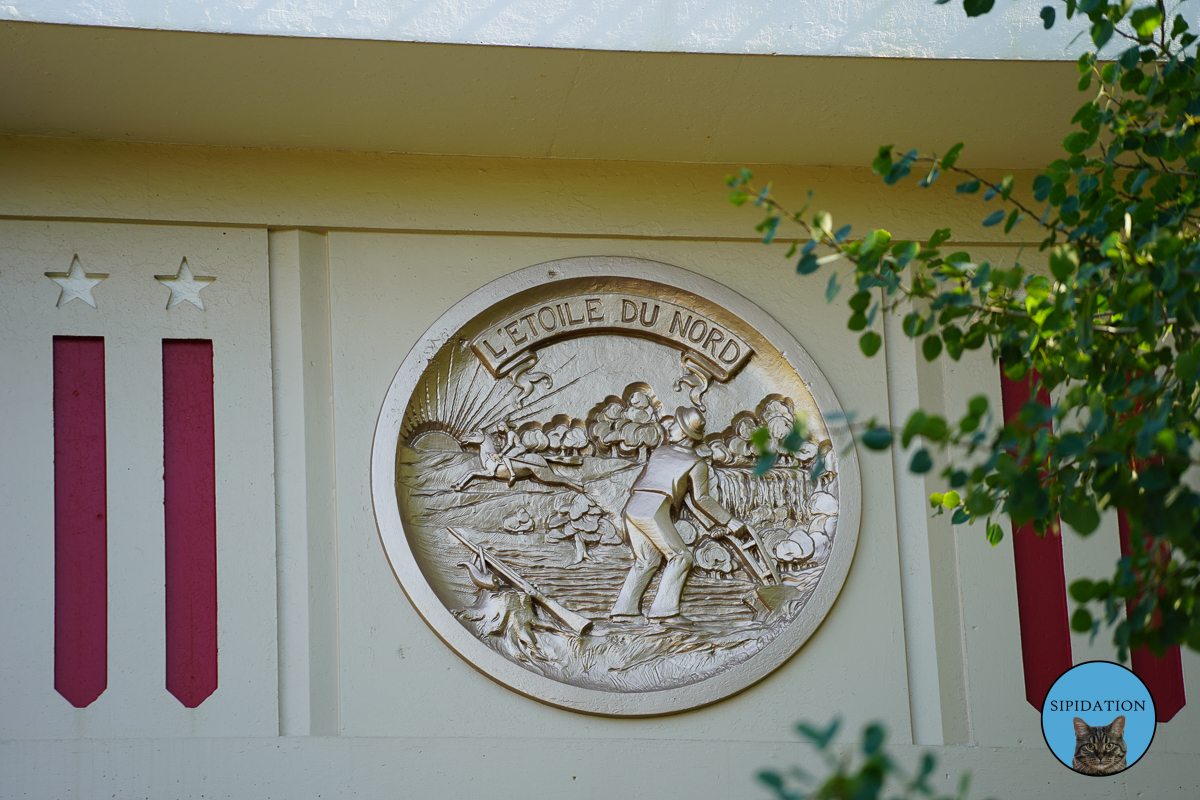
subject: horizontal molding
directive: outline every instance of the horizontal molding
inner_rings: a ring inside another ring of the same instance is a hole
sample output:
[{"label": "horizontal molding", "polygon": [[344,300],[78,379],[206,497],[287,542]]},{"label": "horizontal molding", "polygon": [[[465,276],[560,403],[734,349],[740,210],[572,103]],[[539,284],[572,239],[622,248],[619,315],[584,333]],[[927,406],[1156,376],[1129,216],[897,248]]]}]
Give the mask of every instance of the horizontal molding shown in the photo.
[{"label": "horizontal molding", "polygon": [[[737,165],[434,156],[113,143],[26,137],[0,137],[0,218],[218,225],[243,227],[494,235],[521,235],[711,241],[754,241],[759,210],[729,206],[724,179]],[[992,208],[979,198],[954,194],[954,179],[943,178],[931,189],[918,189],[915,180],[890,188],[866,168],[756,165],[753,170],[765,181],[773,181],[780,200],[794,208],[802,207],[809,189],[814,190],[813,207],[831,211],[836,225],[851,223],[857,233],[883,226],[897,238],[927,238],[936,228],[951,227],[962,243],[1019,244],[1022,236],[1036,235],[1028,220],[1006,237],[1000,225],[985,229],[980,222]],[[1017,172],[1017,192],[1031,185],[1033,172]]]}]

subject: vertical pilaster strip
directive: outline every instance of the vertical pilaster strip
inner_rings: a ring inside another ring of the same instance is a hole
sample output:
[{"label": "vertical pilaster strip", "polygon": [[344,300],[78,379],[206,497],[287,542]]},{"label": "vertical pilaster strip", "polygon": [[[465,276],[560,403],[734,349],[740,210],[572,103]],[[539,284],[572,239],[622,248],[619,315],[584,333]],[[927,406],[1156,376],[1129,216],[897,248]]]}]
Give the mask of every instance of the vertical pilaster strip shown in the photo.
[{"label": "vertical pilaster strip", "polygon": [[330,278],[327,234],[312,231],[278,230],[269,233],[271,292],[272,357],[274,383],[278,582],[280,735],[337,735],[340,731],[340,674],[339,661],[336,512]]},{"label": "vertical pilaster strip", "polygon": [[338,735],[341,731],[341,696],[338,561],[337,502],[332,325],[332,292],[328,234],[300,231],[299,241],[304,363],[306,481],[310,610],[311,734],[316,735]]},{"label": "vertical pilaster strip", "polygon": [[55,575],[54,598],[54,688],[75,707],[86,708],[106,690],[107,682],[107,512],[105,368],[103,337],[54,337],[53,346],[54,494]]},{"label": "vertical pilaster strip", "polygon": [[196,708],[217,689],[217,581],[213,351],[211,340],[168,340],[163,340],[163,398],[166,619],[166,688],[187,708]]},{"label": "vertical pilaster strip", "polygon": [[[1162,658],[1156,656],[1145,646],[1132,651],[1132,670],[1146,685],[1154,699],[1157,721],[1161,723],[1170,721],[1186,704],[1185,686],[1183,678],[1180,648],[1176,646],[1167,649]],[[1129,556],[1131,528],[1126,514],[1122,511],[1117,514],[1122,556]],[[1127,607],[1127,613],[1133,611],[1134,607],[1131,602]]]},{"label": "vertical pilaster strip", "polygon": [[[1013,542],[1023,667],[1027,701],[1039,711],[1050,688],[1061,673],[1073,666],[1061,536],[1053,534],[1038,537],[1031,524],[1018,526],[1013,524]],[[1016,417],[1023,406],[1031,401],[1031,384],[1035,376],[1032,372],[1024,381],[1014,381],[1001,374],[1003,410],[1006,423]],[[1043,391],[1037,395],[1037,403],[1050,406],[1049,395]]]},{"label": "vertical pilaster strip", "polygon": [[[926,745],[967,744],[970,740],[957,543],[947,515],[932,518],[926,498],[931,491],[945,491],[937,476],[912,474],[907,467],[913,450],[921,444],[915,441],[907,451],[896,444],[892,451],[908,684],[913,743]],[[917,408],[945,415],[946,391],[943,360],[927,361],[902,329],[901,321],[910,307],[883,316],[890,422],[897,427]]]}]

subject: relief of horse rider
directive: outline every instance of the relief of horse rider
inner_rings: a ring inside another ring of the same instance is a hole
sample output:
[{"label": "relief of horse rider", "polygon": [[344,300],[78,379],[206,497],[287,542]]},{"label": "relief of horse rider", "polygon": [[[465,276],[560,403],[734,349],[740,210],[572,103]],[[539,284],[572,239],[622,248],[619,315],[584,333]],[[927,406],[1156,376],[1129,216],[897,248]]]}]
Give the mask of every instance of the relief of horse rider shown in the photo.
[{"label": "relief of horse rider", "polygon": [[635,559],[609,616],[613,622],[628,622],[640,617],[643,597],[654,575],[665,559],[666,565],[657,592],[647,616],[651,621],[684,623],[691,622],[680,613],[681,596],[693,564],[693,557],[675,526],[682,503],[686,502],[698,517],[736,533],[746,531],[746,526],[715,500],[710,491],[710,471],[707,462],[695,453],[695,446],[703,440],[705,421],[699,411],[689,406],[680,406],[673,417],[664,420],[668,441],[654,450],[634,484],[622,514],[627,540]]}]

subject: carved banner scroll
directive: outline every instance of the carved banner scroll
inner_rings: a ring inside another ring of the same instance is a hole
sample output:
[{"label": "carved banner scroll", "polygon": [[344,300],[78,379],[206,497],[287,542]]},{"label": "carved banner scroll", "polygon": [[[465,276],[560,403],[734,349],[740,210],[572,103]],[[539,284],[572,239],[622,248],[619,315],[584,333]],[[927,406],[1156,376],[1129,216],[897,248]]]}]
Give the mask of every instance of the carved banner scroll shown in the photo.
[{"label": "carved banner scroll", "polygon": [[747,342],[730,329],[690,308],[658,298],[628,293],[597,293],[554,298],[551,302],[532,304],[509,314],[502,322],[478,335],[471,343],[471,349],[494,377],[502,377],[527,359],[527,353],[568,337],[605,334],[641,336],[683,350],[706,368],[717,381],[725,382],[753,356],[753,350]]},{"label": "carved banner scroll", "polygon": [[[837,596],[853,556],[858,529],[859,493],[856,455],[834,395],[800,345],[763,312],[726,288],[680,269],[633,259],[568,259],[513,273],[478,290],[442,316],[408,355],[384,401],[373,448],[373,497],[382,539],[393,569],[418,612],[463,659],[509,688],[563,708],[620,717],[670,713],[718,701],[760,679],[791,656],[819,624]],[[756,469],[764,428],[777,460],[765,473]],[[798,430],[810,435],[798,450],[780,445]]]}]

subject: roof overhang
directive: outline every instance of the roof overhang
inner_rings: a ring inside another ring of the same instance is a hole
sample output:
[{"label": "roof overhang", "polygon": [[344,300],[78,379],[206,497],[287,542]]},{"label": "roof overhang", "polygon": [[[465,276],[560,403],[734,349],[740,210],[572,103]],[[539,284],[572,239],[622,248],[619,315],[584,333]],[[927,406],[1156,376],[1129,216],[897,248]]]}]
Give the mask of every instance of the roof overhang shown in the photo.
[{"label": "roof overhang", "polygon": [[1059,155],[1070,117],[1085,98],[1075,91],[1076,67],[1070,62],[947,60],[628,52],[216,34],[4,22],[0,24],[0,134],[179,144],[508,157],[746,164],[866,165],[882,142],[942,151],[959,140],[969,143],[962,162],[983,167],[1023,168],[1042,165]]}]

